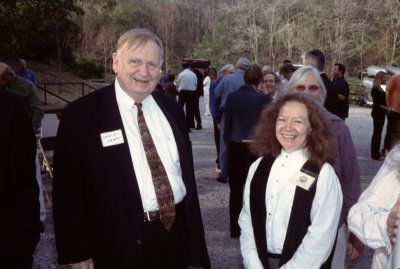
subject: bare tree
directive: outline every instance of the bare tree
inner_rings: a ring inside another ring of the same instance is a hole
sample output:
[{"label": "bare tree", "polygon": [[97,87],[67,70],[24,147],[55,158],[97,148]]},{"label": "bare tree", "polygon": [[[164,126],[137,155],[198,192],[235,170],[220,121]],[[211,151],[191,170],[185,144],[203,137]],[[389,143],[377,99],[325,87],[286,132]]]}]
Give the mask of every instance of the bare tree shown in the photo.
[{"label": "bare tree", "polygon": [[258,45],[257,28],[255,12],[256,6],[255,8],[254,0],[251,0],[250,10],[251,26],[251,37],[253,48],[253,52],[254,58],[256,63],[258,63]]},{"label": "bare tree", "polygon": [[151,29],[163,40],[165,47],[165,65],[178,65],[182,57],[197,55],[204,55],[219,63],[234,62],[239,55],[253,59],[257,62],[266,62],[274,68],[278,61],[288,58],[298,60],[301,53],[310,48],[318,48],[324,51],[329,63],[335,60],[352,63],[353,67],[349,67],[350,73],[352,68],[361,69],[368,65],[394,62],[399,58],[400,32],[400,6],[398,1],[392,0],[377,1],[373,0],[307,0],[200,0],[196,1],[190,0],[77,0],[87,13],[80,24],[83,30],[82,41],[77,50],[82,55],[88,55],[101,59],[106,64],[106,40],[98,40],[99,36],[109,36],[113,39],[124,30],[134,27],[145,27]]},{"label": "bare tree", "polygon": [[391,32],[392,36],[392,41],[390,59],[390,63],[396,62],[395,61],[395,53],[398,45],[400,45],[399,33],[400,31],[400,5],[397,1],[391,0],[385,0],[384,3],[385,10],[387,11],[387,18]]},{"label": "bare tree", "polygon": [[267,26],[269,31],[268,36],[268,49],[269,63],[273,66],[275,65],[275,61],[274,44],[275,36],[278,26],[280,18],[280,14],[277,12],[277,7],[279,3],[279,0],[269,0],[264,6],[263,10],[264,16],[266,19]]}]

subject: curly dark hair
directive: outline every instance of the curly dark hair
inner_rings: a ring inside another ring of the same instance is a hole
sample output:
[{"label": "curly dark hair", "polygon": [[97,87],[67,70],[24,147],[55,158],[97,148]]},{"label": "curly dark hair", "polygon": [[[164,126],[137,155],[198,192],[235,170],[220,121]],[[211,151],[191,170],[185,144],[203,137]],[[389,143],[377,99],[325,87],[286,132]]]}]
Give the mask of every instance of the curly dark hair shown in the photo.
[{"label": "curly dark hair", "polygon": [[320,167],[326,162],[333,164],[335,159],[336,151],[335,145],[328,118],[325,117],[321,107],[312,96],[301,93],[288,93],[275,100],[275,102],[265,108],[261,114],[258,122],[254,130],[252,138],[254,142],[250,144],[250,150],[254,153],[260,156],[271,154],[276,157],[281,153],[282,147],[276,136],[275,127],[279,112],[284,105],[289,102],[296,102],[304,104],[307,109],[311,130],[308,135],[306,141],[306,147],[308,150],[308,159],[319,167]]}]

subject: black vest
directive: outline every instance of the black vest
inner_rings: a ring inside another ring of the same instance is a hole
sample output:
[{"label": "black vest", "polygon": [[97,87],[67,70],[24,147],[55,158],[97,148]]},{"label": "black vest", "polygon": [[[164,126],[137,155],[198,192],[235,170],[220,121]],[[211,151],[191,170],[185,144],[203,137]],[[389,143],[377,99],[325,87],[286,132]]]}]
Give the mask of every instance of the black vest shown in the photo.
[{"label": "black vest", "polygon": [[[261,160],[254,174],[250,187],[250,209],[255,242],[259,258],[263,264],[264,268],[269,269],[267,253],[266,228],[266,218],[267,214],[265,200],[267,183],[271,168],[275,160],[274,156],[268,155]],[[296,187],[292,208],[282,252],[280,259],[279,266],[283,265],[290,260],[300,245],[307,232],[308,228],[311,224],[310,214],[318,180],[317,176],[315,182],[309,191]],[[318,176],[321,168],[308,161],[302,166]],[[331,253],[327,260],[321,267],[325,269],[331,268],[331,263],[335,247],[334,245]]]}]

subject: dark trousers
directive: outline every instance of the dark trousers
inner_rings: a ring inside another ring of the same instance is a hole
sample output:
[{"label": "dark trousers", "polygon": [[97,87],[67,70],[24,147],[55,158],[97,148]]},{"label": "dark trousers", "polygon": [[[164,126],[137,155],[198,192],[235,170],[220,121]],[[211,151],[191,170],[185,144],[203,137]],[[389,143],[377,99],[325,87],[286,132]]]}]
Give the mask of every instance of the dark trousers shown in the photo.
[{"label": "dark trousers", "polygon": [[193,111],[194,113],[194,117],[197,123],[197,126],[201,126],[202,125],[201,123],[201,119],[199,107],[199,102],[200,96],[196,94],[195,93],[195,98]]},{"label": "dark trousers", "polygon": [[14,264],[10,265],[11,264],[6,265],[2,264],[1,260],[0,263],[0,269],[28,269],[32,268],[33,262],[33,258],[32,256],[28,258],[27,258],[24,260],[20,260],[19,259],[18,264]]},{"label": "dark trousers", "polygon": [[384,148],[386,151],[390,151],[400,140],[400,113],[393,112],[387,115],[388,120],[386,134],[384,142]]},{"label": "dark trousers", "polygon": [[182,109],[186,103],[186,120],[187,128],[194,128],[194,109],[196,101],[196,95],[195,91],[181,90],[179,93],[178,101],[179,103],[182,107]]},{"label": "dark trousers", "polygon": [[229,203],[230,219],[230,224],[231,236],[236,237],[240,235],[240,228],[238,222],[239,215],[241,211],[243,203],[243,192],[248,172],[250,165],[258,158],[248,150],[248,145],[245,143],[241,143],[229,141],[229,175],[230,197]]},{"label": "dark trousers", "polygon": [[375,159],[379,159],[381,156],[380,149],[381,137],[386,115],[384,111],[381,112],[383,113],[373,113],[371,114],[373,119],[373,134],[371,140],[371,158]]},{"label": "dark trousers", "polygon": [[187,250],[185,240],[188,237],[185,225],[185,215],[183,211],[183,203],[180,209],[176,207],[176,218],[170,233],[166,230],[160,220],[144,223],[143,229],[142,252],[139,268],[144,269],[168,268],[169,269],[183,269],[188,267],[187,254],[186,256]]},{"label": "dark trousers", "polygon": [[218,169],[219,168],[220,168],[219,160],[220,148],[220,130],[219,130],[217,122],[213,119],[214,135],[214,139],[216,147],[217,155],[216,161]]}]

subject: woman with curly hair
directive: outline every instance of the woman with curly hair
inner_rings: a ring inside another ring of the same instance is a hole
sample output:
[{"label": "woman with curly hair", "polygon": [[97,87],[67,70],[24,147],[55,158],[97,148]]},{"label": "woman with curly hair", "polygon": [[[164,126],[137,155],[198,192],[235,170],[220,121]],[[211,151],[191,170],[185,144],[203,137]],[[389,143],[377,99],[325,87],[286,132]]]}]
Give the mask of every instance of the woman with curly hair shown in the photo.
[{"label": "woman with curly hair", "polygon": [[312,97],[301,93],[290,93],[277,99],[274,104],[264,109],[261,115],[253,135],[254,142],[250,146],[252,151],[260,156],[250,167],[244,193],[244,204],[239,219],[241,230],[240,242],[245,268],[330,268],[331,255],[337,231],[342,205],[342,194],[340,184],[332,167],[335,157],[335,147],[332,134],[327,120],[323,115],[321,107]]}]

